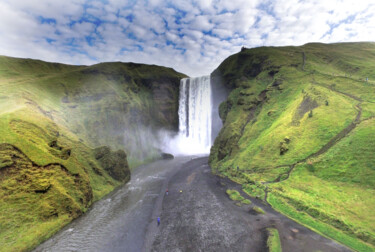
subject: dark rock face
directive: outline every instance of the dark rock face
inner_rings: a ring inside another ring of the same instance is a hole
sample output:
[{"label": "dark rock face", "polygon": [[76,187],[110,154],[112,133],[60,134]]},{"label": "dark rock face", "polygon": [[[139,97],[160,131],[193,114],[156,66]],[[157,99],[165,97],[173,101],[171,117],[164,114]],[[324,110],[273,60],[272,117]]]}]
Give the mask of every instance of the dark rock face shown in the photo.
[{"label": "dark rock face", "polygon": [[297,120],[301,119],[304,115],[306,113],[318,107],[319,106],[317,102],[312,98],[307,95],[306,95],[303,100],[301,104],[299,106],[297,110],[297,115],[296,113],[295,117]]},{"label": "dark rock face", "polygon": [[[124,149],[131,160],[142,161],[146,158],[154,158],[147,155],[154,153],[151,146],[144,140],[145,132],[155,132],[161,129],[173,131],[178,131],[178,105],[180,80],[186,76],[171,69],[157,66],[128,63],[104,63],[88,67],[80,72],[79,79],[74,85],[67,83],[64,101],[68,101],[66,121],[69,128],[93,146],[109,146],[113,149]],[[138,148],[139,144],[143,148]]]},{"label": "dark rock face", "polygon": [[154,101],[154,106],[152,110],[153,115],[157,117],[160,124],[170,129],[174,130],[178,130],[178,110],[179,88],[179,80],[165,79],[166,80],[156,81],[152,82],[151,88],[153,103]]},{"label": "dark rock face", "polygon": [[174,159],[174,156],[172,154],[166,153],[162,153],[161,156],[161,158],[165,160],[168,159]]},{"label": "dark rock face", "polygon": [[223,125],[228,109],[228,104],[224,101],[228,98],[229,91],[225,86],[220,78],[216,78],[211,76],[212,94],[212,133],[211,138],[214,139],[217,137]]},{"label": "dark rock face", "polygon": [[110,150],[111,149],[107,146],[101,146],[103,147],[96,148],[94,151],[95,158],[100,164],[108,173],[111,177],[119,181],[126,182],[130,180],[130,170],[128,164],[126,155],[124,151],[122,150],[118,150],[114,152]]},{"label": "dark rock face", "polygon": [[224,60],[220,66],[210,75],[217,80],[222,82],[228,90],[232,90],[240,86],[240,79],[244,77],[247,78],[254,78],[266,68],[268,56],[264,54],[257,54],[257,55],[249,53],[245,50],[233,55]]}]

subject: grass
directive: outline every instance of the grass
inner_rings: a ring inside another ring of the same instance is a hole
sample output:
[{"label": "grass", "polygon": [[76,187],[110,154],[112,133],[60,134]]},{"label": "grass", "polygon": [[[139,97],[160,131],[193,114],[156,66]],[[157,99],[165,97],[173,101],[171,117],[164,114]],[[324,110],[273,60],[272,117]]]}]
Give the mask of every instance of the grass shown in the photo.
[{"label": "grass", "polygon": [[237,190],[233,190],[227,189],[226,192],[228,196],[229,196],[231,200],[236,201],[244,201],[245,199],[244,197],[240,195],[240,194]]},{"label": "grass", "polygon": [[247,205],[251,204],[251,201],[249,199],[245,199],[244,197],[240,195],[240,193],[236,190],[227,189],[226,192],[228,196],[229,196],[231,200],[236,201],[237,201],[236,205],[241,206],[243,204]]},{"label": "grass", "polygon": [[241,201],[242,204],[246,204],[247,205],[251,204],[251,201],[249,199],[245,199]]},{"label": "grass", "polygon": [[[176,129],[177,121],[178,87],[180,78],[186,76],[167,68],[137,64],[108,63],[91,66],[72,66],[25,59],[19,59],[0,56],[0,245],[0,251],[26,251],[34,247],[87,210],[93,202],[101,198],[129,179],[127,159],[124,152],[95,148],[104,145],[110,146],[114,150],[119,149],[126,150],[132,166],[152,159],[157,153],[158,146],[150,143],[155,137],[155,131],[162,127],[169,129]],[[147,141],[149,148],[141,148],[140,141]],[[104,150],[102,158],[97,156],[99,150]],[[150,125],[149,130],[141,125]],[[125,175],[120,178],[115,176],[120,174]]]},{"label": "grass", "polygon": [[[221,115],[224,120],[224,125],[211,150],[209,161],[213,170],[220,173],[241,184],[245,192],[254,197],[264,198],[266,190],[270,191],[268,201],[281,203],[272,205],[275,209],[289,216],[300,215],[299,221],[323,234],[359,251],[366,251],[375,247],[375,234],[373,226],[375,216],[372,210],[375,206],[373,198],[375,176],[374,169],[375,165],[373,140],[375,108],[375,74],[372,70],[375,66],[375,43],[364,43],[326,44],[313,43],[300,47],[265,47],[246,50],[231,56],[224,61],[213,74],[231,90],[227,100],[221,107]],[[306,56],[306,62],[303,70],[302,51]],[[369,77],[370,82],[364,82],[364,76]]]},{"label": "grass", "polygon": [[[235,148],[237,154],[235,159],[231,158],[224,159],[217,164],[222,168],[227,167],[235,167],[239,166],[241,170],[251,176],[258,176],[263,173],[263,177],[256,177],[256,181],[268,181],[276,178],[279,174],[274,174],[275,170],[270,168],[280,165],[284,165],[291,164],[317,151],[334,136],[351,123],[357,112],[354,107],[355,102],[345,100],[345,98],[321,87],[315,87],[311,85],[306,85],[303,94],[301,90],[293,91],[294,87],[290,87],[290,90],[277,95],[277,99],[273,100],[271,94],[268,102],[259,113],[256,122],[245,129]],[[296,111],[306,96],[311,97],[315,95],[318,96],[322,104],[328,96],[331,100],[331,106],[321,106],[315,109],[313,118],[309,118],[307,113],[299,120],[295,119],[295,115]],[[287,145],[289,149],[284,155],[280,155],[280,144],[286,136],[291,140]],[[250,172],[258,167],[262,167],[263,172]],[[270,117],[268,111],[276,111],[276,107],[282,107]],[[231,125],[236,121],[230,118]],[[238,120],[243,121],[240,115]],[[235,110],[232,115],[237,115]],[[290,103],[283,106],[282,103]]]},{"label": "grass", "polygon": [[267,228],[268,235],[267,242],[268,251],[271,252],[282,252],[282,249],[279,234],[277,229],[273,228]]},{"label": "grass", "polygon": [[297,210],[280,197],[270,193],[268,202],[276,209],[290,218],[308,227],[316,232],[335,240],[357,251],[373,251],[373,247],[370,245],[362,242],[358,239],[348,235],[326,223],[317,220],[306,213],[302,211]]},{"label": "grass", "polygon": [[243,191],[249,195],[256,198],[263,199],[264,199],[265,193],[265,187],[261,184],[243,184]]},{"label": "grass", "polygon": [[[286,199],[288,203],[298,210],[305,212],[318,221],[326,223],[340,230],[348,235],[359,239],[367,243],[374,245],[375,241],[375,230],[372,224],[375,220],[375,216],[371,214],[375,202],[372,196],[374,193],[374,169],[375,161],[371,153],[375,146],[371,137],[375,129],[375,120],[370,120],[362,123],[347,137],[323,155],[307,164],[297,166],[289,179],[280,183],[270,185],[271,190],[279,197]],[[325,229],[320,231],[328,236],[332,236],[333,232],[326,233]],[[347,242],[342,242],[353,248],[355,247]]]},{"label": "grass", "polygon": [[157,150],[159,146],[156,132],[161,128],[175,131],[178,127],[178,88],[180,79],[186,76],[169,68],[131,63],[104,63],[91,66],[71,66],[30,60],[18,59],[0,56],[0,105],[7,104],[0,113],[15,109],[15,105],[24,107],[25,101],[28,106],[32,106],[41,112],[49,114],[59,125],[67,128],[88,146],[108,145],[115,149],[125,149],[128,155],[131,167],[152,159],[159,154]]},{"label": "grass", "polygon": [[375,103],[364,102],[363,104],[362,102],[362,115],[361,119],[368,119],[374,117],[375,117]]},{"label": "grass", "polygon": [[[60,128],[47,117],[27,109],[0,115],[0,161],[1,165],[0,176],[0,220],[1,226],[0,239],[2,246],[0,251],[22,251],[35,246],[75,218],[87,210],[91,203],[99,199],[112,190],[121,183],[112,178],[97,164],[91,149],[79,142],[68,137],[69,133]],[[50,141],[57,139],[59,150],[49,146]],[[61,153],[68,149],[72,152],[66,160]],[[92,166],[96,167],[97,171],[92,170]]]},{"label": "grass", "polygon": [[264,210],[261,208],[257,206],[255,206],[252,208],[256,213],[261,214],[265,214]]}]

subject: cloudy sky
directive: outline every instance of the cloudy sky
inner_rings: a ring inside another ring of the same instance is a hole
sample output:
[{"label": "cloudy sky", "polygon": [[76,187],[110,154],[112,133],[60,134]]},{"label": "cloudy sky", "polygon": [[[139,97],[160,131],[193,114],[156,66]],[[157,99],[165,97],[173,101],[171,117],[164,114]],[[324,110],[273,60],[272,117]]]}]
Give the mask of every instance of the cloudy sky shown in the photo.
[{"label": "cloudy sky", "polygon": [[191,76],[209,75],[226,57],[240,50],[241,46],[251,47],[266,46],[300,45],[309,42],[375,41],[375,1],[357,0],[276,0],[272,1],[260,0],[109,0],[92,1],[80,0],[0,0],[0,55],[33,58],[49,61],[73,64],[92,64],[105,61],[117,61],[156,64],[171,67]]}]

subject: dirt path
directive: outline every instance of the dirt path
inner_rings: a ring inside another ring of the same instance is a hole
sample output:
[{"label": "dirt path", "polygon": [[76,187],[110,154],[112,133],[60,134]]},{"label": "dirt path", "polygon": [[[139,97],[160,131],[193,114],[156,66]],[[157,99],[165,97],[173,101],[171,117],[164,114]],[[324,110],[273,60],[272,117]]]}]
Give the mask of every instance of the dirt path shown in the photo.
[{"label": "dirt path", "polygon": [[[350,251],[350,250],[330,240],[319,235],[282,215],[260,201],[252,198],[253,205],[238,206],[228,198],[225,192],[228,188],[235,188],[241,192],[241,186],[226,179],[213,175],[210,168],[207,164],[209,158],[199,158],[190,161],[170,179],[167,185],[169,192],[168,196],[163,193],[160,209],[155,209],[160,213],[161,225],[157,227],[156,218],[150,225],[143,251],[266,251],[266,237],[265,227],[275,227],[279,230],[283,251]],[[264,215],[257,214],[251,210],[254,205],[258,205],[266,211]],[[244,197],[249,198],[248,196],[242,193]]]}]

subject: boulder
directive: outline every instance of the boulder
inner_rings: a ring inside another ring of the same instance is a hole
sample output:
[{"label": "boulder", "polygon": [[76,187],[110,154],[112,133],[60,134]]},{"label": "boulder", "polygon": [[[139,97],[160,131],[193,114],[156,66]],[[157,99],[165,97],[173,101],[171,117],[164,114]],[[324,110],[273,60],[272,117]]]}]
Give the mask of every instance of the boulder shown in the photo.
[{"label": "boulder", "polygon": [[170,159],[174,159],[174,156],[173,155],[169,153],[163,153],[165,152],[161,153],[161,158],[165,160]]},{"label": "boulder", "polygon": [[95,157],[103,168],[105,169],[110,176],[119,181],[126,182],[130,180],[130,170],[128,165],[126,153],[122,150],[113,151],[107,146],[103,146],[95,149],[94,152]]}]

